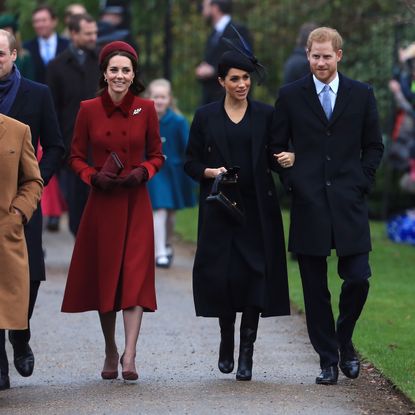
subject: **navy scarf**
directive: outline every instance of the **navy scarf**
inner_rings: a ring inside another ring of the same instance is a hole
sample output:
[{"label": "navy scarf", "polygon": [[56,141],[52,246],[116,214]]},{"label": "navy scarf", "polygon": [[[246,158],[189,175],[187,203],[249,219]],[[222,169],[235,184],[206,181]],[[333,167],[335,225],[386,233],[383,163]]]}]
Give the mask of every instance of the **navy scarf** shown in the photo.
[{"label": "navy scarf", "polygon": [[21,75],[15,64],[12,70],[8,77],[4,80],[0,80],[0,113],[8,115],[12,106],[14,102],[20,85]]}]

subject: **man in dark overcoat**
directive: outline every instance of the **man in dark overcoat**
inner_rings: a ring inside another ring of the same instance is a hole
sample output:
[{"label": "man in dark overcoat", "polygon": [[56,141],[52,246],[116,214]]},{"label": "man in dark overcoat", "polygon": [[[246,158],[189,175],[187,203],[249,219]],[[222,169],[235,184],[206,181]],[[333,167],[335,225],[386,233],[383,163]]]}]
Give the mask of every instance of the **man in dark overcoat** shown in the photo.
[{"label": "man in dark overcoat", "polygon": [[217,65],[222,55],[229,47],[222,40],[224,37],[230,39],[235,38],[235,33],[231,26],[234,25],[242,36],[248,43],[251,47],[252,42],[250,34],[248,30],[245,26],[235,23],[231,18],[232,8],[232,0],[203,0],[202,13],[208,24],[212,25],[213,29],[206,42],[204,55],[204,59],[197,67],[195,73],[202,86],[202,104],[206,104],[222,98],[224,94],[223,89],[218,81],[217,69]]},{"label": "man in dark overcoat", "polygon": [[[81,101],[95,97],[98,87],[99,71],[98,56],[96,52],[97,32],[97,23],[89,14],[72,15],[68,25],[71,41],[70,46],[49,64],[47,72],[47,83],[51,90],[64,140],[66,151],[69,155],[74,125]],[[64,183],[64,189],[69,211],[69,227],[72,233],[76,235],[90,188],[66,165],[61,172]]]},{"label": "man in dark overcoat", "polygon": [[[381,160],[383,147],[375,99],[372,88],[368,85],[349,79],[337,71],[337,64],[342,58],[342,37],[332,28],[318,28],[310,33],[307,44],[307,54],[312,74],[281,88],[276,105],[276,119],[273,149],[276,154],[288,148],[288,143],[292,142],[296,156],[294,166],[280,171],[285,188],[292,194],[291,220],[289,242],[289,250],[297,254],[304,292],[307,326],[311,342],[320,357],[321,373],[315,380],[320,384],[336,384],[338,377],[339,351],[341,371],[349,378],[355,378],[359,375],[360,363],[352,343],[353,330],[367,298],[371,273],[368,254],[371,249],[367,201],[367,195],[374,181],[375,172]],[[330,253],[335,248],[338,258],[338,272],[343,281],[340,297],[338,321],[334,322],[327,282],[327,257]]]},{"label": "man in dark overcoat", "polygon": [[[15,37],[4,30],[0,30],[0,51],[2,55],[2,64],[0,70],[0,112],[28,125],[31,131],[33,148],[36,150],[39,144],[43,147],[43,154],[39,164],[41,175],[46,186],[62,161],[64,150],[63,143],[51,95],[47,86],[23,78],[14,64],[17,54]],[[26,224],[24,229],[28,251],[30,276],[29,320],[32,314],[41,280],[45,280],[45,272],[44,257],[42,245],[42,214],[40,206],[34,213],[30,221]],[[34,366],[34,358],[29,343],[31,334],[29,325],[28,330],[9,331],[9,338],[14,348],[14,363],[18,372],[23,376],[31,376]],[[3,371],[7,368],[8,375],[8,362],[5,347],[5,335],[4,330],[0,330],[0,363]]]}]

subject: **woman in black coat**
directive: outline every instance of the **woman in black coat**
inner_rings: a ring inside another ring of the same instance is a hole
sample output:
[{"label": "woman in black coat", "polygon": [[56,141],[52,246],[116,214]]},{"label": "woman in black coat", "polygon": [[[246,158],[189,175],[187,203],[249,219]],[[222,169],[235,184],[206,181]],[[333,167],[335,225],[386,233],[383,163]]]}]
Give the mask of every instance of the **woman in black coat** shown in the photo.
[{"label": "woman in black coat", "polygon": [[[273,163],[268,144],[272,133],[274,109],[270,106],[247,98],[251,84],[251,75],[257,68],[254,60],[237,51],[227,51],[222,57],[218,67],[219,81],[226,93],[224,100],[209,104],[198,109],[192,122],[187,150],[187,159],[184,167],[187,174],[200,183],[198,240],[193,272],[193,287],[196,312],[197,316],[218,317],[221,334],[218,367],[224,373],[232,373],[234,365],[234,325],[237,312],[242,312],[240,331],[240,348],[236,380],[251,380],[253,345],[256,338],[259,317],[279,316],[290,314],[284,239],[280,208],[271,171]],[[240,166],[237,185],[223,185],[221,190],[232,199],[237,195],[244,213],[244,220],[242,224],[233,221],[230,215],[217,204],[205,202],[215,178],[235,165]],[[292,165],[294,157],[293,153],[282,153],[278,162]]]}]

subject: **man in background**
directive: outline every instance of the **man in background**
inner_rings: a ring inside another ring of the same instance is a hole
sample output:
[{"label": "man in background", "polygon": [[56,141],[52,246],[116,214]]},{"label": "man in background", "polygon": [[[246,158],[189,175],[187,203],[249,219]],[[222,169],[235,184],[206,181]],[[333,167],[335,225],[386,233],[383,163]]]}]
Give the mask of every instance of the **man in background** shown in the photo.
[{"label": "man in background", "polygon": [[202,104],[206,104],[223,98],[223,89],[219,83],[217,77],[217,65],[221,56],[229,47],[221,39],[226,38],[235,39],[236,35],[231,26],[234,25],[247,43],[252,46],[251,37],[247,29],[243,26],[232,21],[231,13],[232,13],[232,0],[204,0],[202,7],[202,14],[207,23],[212,26],[213,29],[206,42],[204,59],[196,68],[195,73],[202,86]]},{"label": "man in background", "polygon": [[36,7],[32,13],[32,23],[36,36],[34,39],[24,42],[23,46],[30,52],[33,62],[35,70],[35,75],[34,80],[41,83],[46,83],[46,70],[48,63],[64,50],[66,49],[69,44],[68,40],[63,38],[57,34],[56,29],[58,21],[57,17],[53,8],[47,5],[44,5]]},{"label": "man in background", "polygon": [[[47,72],[47,83],[51,90],[64,140],[67,155],[69,154],[74,126],[81,101],[95,97],[97,90],[100,71],[99,72],[98,56],[96,51],[97,35],[97,24],[94,18],[87,14],[73,15],[68,24],[71,42],[68,48],[49,64]],[[69,227],[72,234],[76,234],[88,195],[89,189],[70,168],[65,165],[61,171],[61,181],[64,185],[64,194],[68,205],[69,215]]]}]

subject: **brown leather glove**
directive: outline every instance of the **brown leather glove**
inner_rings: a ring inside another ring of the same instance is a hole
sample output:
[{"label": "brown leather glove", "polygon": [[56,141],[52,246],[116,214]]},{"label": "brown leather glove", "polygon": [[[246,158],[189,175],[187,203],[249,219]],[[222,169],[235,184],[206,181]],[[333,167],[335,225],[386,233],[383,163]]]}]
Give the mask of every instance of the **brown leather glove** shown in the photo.
[{"label": "brown leather glove", "polygon": [[108,191],[112,189],[116,186],[120,184],[120,180],[117,175],[111,173],[99,172],[91,176],[91,185],[95,188],[104,191]]},{"label": "brown leather glove", "polygon": [[127,188],[131,188],[136,187],[148,180],[148,172],[146,168],[142,166],[139,166],[131,171],[127,176],[122,179],[121,180],[120,185]]}]

